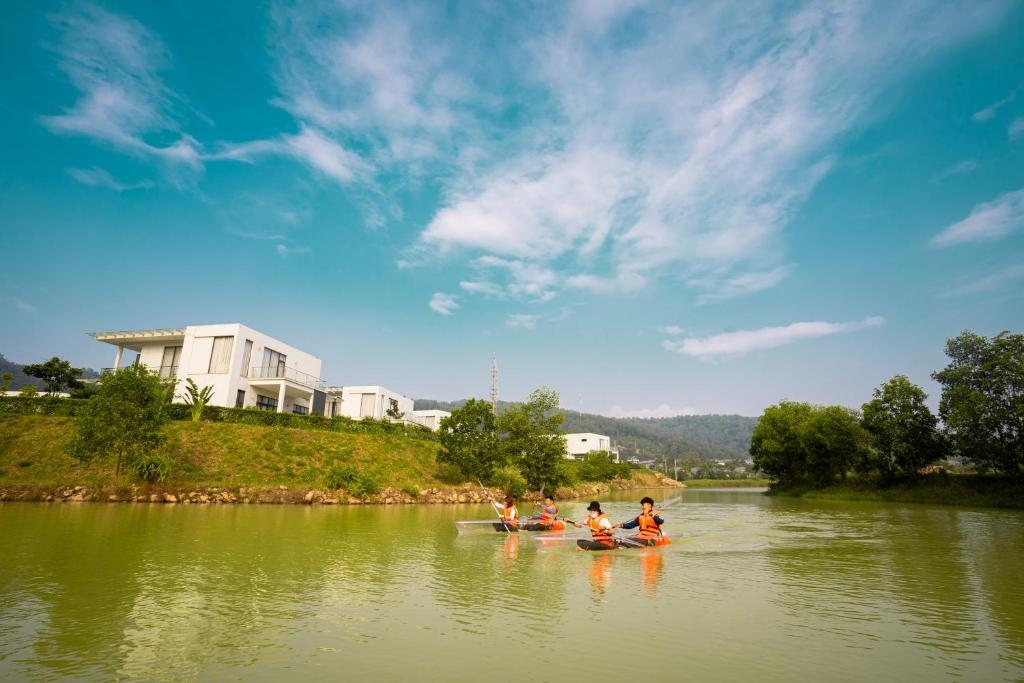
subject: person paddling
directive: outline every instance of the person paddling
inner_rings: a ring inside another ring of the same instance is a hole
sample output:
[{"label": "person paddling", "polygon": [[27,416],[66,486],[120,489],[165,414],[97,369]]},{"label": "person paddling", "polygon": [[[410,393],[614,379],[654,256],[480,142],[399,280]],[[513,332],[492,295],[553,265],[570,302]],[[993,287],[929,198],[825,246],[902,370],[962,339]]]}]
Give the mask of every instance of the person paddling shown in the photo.
[{"label": "person paddling", "polygon": [[571,522],[577,527],[587,526],[592,532],[592,540],[583,539],[577,540],[577,546],[583,550],[610,550],[616,548],[616,541],[614,535],[614,527],[602,510],[598,501],[591,501],[587,508],[588,517],[585,523]]},{"label": "person paddling", "polygon": [[540,508],[539,513],[531,518],[532,521],[535,521],[542,526],[549,527],[555,523],[558,513],[558,508],[555,504],[553,497],[550,495],[545,495],[543,505],[537,504]]},{"label": "person paddling", "polygon": [[518,527],[519,521],[519,515],[515,497],[508,495],[504,500],[504,504],[495,503],[495,507],[500,511],[502,522],[506,527],[514,528]]},{"label": "person paddling", "polygon": [[613,528],[632,529],[639,527],[637,534],[629,537],[627,541],[645,545],[658,545],[663,536],[661,528],[665,521],[654,507],[654,500],[649,497],[643,497],[640,502],[642,511],[635,519],[615,524]]}]

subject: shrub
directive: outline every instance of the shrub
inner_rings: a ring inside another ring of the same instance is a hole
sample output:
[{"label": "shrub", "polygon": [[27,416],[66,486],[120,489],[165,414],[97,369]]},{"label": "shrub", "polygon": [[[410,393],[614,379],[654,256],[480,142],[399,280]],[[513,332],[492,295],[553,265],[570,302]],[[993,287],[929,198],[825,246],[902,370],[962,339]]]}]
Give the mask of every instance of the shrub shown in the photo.
[{"label": "shrub", "polygon": [[169,477],[171,468],[169,459],[165,456],[161,454],[151,454],[147,453],[133,460],[130,466],[132,471],[141,479],[149,483],[154,483],[165,480]]},{"label": "shrub", "polygon": [[526,480],[523,476],[516,468],[510,466],[506,466],[495,470],[492,480],[493,484],[505,491],[506,495],[520,497],[527,491],[527,484]]},{"label": "shrub", "polygon": [[628,477],[630,473],[630,468],[628,464],[615,462],[612,455],[605,451],[587,453],[582,460],[574,461],[574,470],[578,479],[585,481],[609,481],[617,477]]},{"label": "shrub", "polygon": [[361,471],[351,465],[335,465],[328,470],[324,477],[324,483],[325,487],[332,490],[343,489],[349,494],[356,497],[360,497],[377,493],[380,487],[377,481],[369,474]]}]

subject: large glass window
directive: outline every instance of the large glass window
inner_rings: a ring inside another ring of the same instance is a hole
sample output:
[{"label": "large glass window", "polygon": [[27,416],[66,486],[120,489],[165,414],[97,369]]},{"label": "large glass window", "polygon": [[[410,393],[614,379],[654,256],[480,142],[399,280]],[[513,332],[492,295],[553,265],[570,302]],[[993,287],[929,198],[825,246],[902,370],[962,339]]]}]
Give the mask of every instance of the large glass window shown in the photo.
[{"label": "large glass window", "polygon": [[246,377],[250,371],[249,367],[251,360],[251,356],[253,345],[253,340],[245,340],[243,355],[243,360],[241,368],[241,376]]},{"label": "large glass window", "polygon": [[269,348],[264,349],[263,372],[263,377],[285,377],[286,356]]},{"label": "large glass window", "polygon": [[243,408],[245,401],[245,390],[239,390],[237,391],[235,407],[238,408]]},{"label": "large glass window", "polygon": [[213,343],[208,372],[212,374],[217,373],[226,373],[229,371],[233,341],[233,337],[229,336],[225,337],[215,337]]},{"label": "large glass window", "polygon": [[276,411],[278,404],[278,400],[279,399],[263,395],[257,395],[256,406],[262,410],[267,410]]},{"label": "large glass window", "polygon": [[180,360],[182,346],[169,346],[164,348],[159,374],[162,379],[171,379],[176,378]]}]

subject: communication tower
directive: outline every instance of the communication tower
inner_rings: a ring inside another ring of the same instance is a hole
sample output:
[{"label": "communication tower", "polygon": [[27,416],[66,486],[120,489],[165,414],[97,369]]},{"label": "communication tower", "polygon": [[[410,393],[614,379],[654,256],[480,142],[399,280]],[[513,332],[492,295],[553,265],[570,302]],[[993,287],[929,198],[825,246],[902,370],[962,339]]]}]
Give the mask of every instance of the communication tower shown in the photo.
[{"label": "communication tower", "polygon": [[498,377],[498,369],[496,359],[493,355],[492,357],[490,375],[491,373],[490,395],[492,411],[496,413],[498,391],[497,387]]}]

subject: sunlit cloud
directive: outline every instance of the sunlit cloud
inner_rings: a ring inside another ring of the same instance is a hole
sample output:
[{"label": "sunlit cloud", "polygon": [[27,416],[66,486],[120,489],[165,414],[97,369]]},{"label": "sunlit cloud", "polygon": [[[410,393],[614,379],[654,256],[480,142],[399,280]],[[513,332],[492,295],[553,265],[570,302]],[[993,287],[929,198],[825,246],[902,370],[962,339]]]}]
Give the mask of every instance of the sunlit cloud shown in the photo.
[{"label": "sunlit cloud", "polygon": [[948,226],[931,240],[931,246],[944,247],[963,243],[998,240],[1024,227],[1024,189],[1004,194],[992,201],[979,204],[974,207],[966,218]]},{"label": "sunlit cloud", "polygon": [[797,322],[786,326],[772,327],[718,334],[702,338],[691,337],[680,340],[665,340],[662,344],[666,350],[700,359],[743,355],[753,351],[779,347],[810,339],[857,331],[884,324],[884,317],[872,316],[857,322],[834,323],[830,322]]},{"label": "sunlit cloud", "polygon": [[510,314],[506,316],[505,323],[507,327],[514,329],[534,329],[541,316],[534,314]]},{"label": "sunlit cloud", "polygon": [[961,296],[1002,290],[1024,279],[1024,263],[1018,263],[976,280],[948,291],[944,296]]},{"label": "sunlit cloud", "polygon": [[678,325],[670,325],[660,328],[661,333],[673,336],[677,336],[682,334],[686,331]]},{"label": "sunlit cloud", "polygon": [[1014,100],[1015,94],[1012,93],[1006,97],[983,108],[972,115],[972,120],[977,123],[981,123],[986,122],[994,118],[998,110]]},{"label": "sunlit cloud", "polygon": [[151,188],[154,184],[148,180],[141,181],[137,183],[123,183],[114,178],[110,173],[100,168],[94,167],[89,169],[75,168],[67,169],[68,174],[74,179],[82,184],[109,189],[119,192]]},{"label": "sunlit cloud", "polygon": [[284,244],[276,244],[276,251],[280,256],[285,257],[296,255],[304,254],[309,252],[309,248],[300,246],[288,246]]},{"label": "sunlit cloud", "polygon": [[450,315],[460,308],[455,295],[439,292],[435,292],[428,305],[430,309],[442,315]]},{"label": "sunlit cloud", "polygon": [[674,407],[663,403],[654,408],[627,409],[617,405],[613,406],[608,413],[609,417],[622,418],[663,418],[681,416],[697,415],[698,413],[694,408],[688,407]]}]

